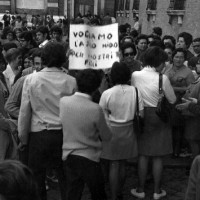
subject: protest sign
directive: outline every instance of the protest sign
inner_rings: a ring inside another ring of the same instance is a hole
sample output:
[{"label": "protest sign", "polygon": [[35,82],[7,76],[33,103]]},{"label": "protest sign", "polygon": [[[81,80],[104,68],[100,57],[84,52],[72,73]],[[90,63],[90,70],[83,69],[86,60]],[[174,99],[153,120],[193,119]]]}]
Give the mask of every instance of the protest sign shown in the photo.
[{"label": "protest sign", "polygon": [[101,69],[110,68],[115,61],[119,61],[118,52],[119,52],[118,35],[118,23],[104,26],[75,25],[70,25],[70,47],[73,51],[72,55],[69,56],[69,69],[84,69],[88,68],[97,69]]}]

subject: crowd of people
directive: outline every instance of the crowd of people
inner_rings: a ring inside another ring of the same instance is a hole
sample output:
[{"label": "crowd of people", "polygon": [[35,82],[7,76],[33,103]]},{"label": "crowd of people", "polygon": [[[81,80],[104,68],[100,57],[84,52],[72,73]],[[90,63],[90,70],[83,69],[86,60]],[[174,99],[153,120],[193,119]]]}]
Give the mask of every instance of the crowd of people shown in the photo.
[{"label": "crowd of people", "polygon": [[[46,178],[49,173],[55,174],[58,179],[62,200],[80,200],[86,183],[94,200],[107,200],[105,189],[105,175],[109,181],[111,200],[118,200],[123,199],[123,188],[126,177],[126,160],[138,157],[138,185],[133,187],[130,192],[134,196],[141,199],[146,198],[145,187],[146,178],[151,168],[154,182],[153,199],[158,200],[168,194],[162,187],[163,160],[166,155],[171,155],[175,158],[185,155],[182,148],[186,148],[191,157],[191,161],[197,156],[191,168],[191,174],[185,199],[198,199],[199,192],[197,187],[199,176],[198,168],[199,164],[200,142],[199,130],[200,96],[200,38],[194,38],[189,32],[181,32],[176,39],[170,35],[162,35],[162,28],[154,27],[151,34],[147,35],[137,30],[129,24],[119,25],[119,62],[114,62],[110,69],[104,70],[87,69],[78,71],[70,70],[68,60],[70,54],[69,41],[63,41],[64,29],[59,24],[51,23],[36,24],[32,16],[32,27],[28,29],[21,16],[17,16],[13,23],[7,23],[8,13],[4,19],[4,24],[0,24],[1,32],[0,75],[0,161],[0,197],[17,200],[20,192],[23,199],[47,200]],[[108,14],[102,18],[91,16],[89,12],[87,16],[78,15],[73,22],[77,24],[106,25],[114,22]],[[161,96],[159,90],[160,79],[162,83],[162,91],[170,106],[168,121],[163,121],[156,113],[156,109]],[[135,115],[137,111],[143,122],[143,130],[140,134],[134,129],[135,123]],[[4,161],[8,159],[17,160],[23,162],[13,161]],[[24,186],[16,185],[16,181]],[[12,187],[10,190],[2,189]]]}]

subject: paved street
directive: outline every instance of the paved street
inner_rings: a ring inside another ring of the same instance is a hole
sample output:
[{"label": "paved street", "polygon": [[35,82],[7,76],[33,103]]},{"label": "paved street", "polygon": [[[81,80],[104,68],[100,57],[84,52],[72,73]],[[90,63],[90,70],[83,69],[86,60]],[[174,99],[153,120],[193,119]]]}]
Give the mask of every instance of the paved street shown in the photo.
[{"label": "paved street", "polygon": [[[184,199],[184,195],[187,187],[188,175],[186,175],[186,167],[189,166],[189,162],[187,158],[172,159],[169,157],[165,159],[165,168],[163,176],[163,184],[162,188],[166,190],[167,192],[167,197],[162,199],[165,200],[182,200]],[[123,194],[124,196],[124,200],[131,200],[138,199],[133,197],[130,193],[130,191],[132,188],[137,186],[137,180],[136,161],[132,160],[128,162],[127,169],[127,177],[125,185]],[[150,200],[152,199],[153,191],[153,181],[151,177],[149,177],[147,182],[146,185],[146,196],[145,200]],[[54,184],[50,186],[53,188],[48,192],[48,200],[60,200],[59,193],[57,187],[58,186]],[[91,199],[87,188],[85,188],[82,200],[87,200]],[[109,187],[107,183],[106,185],[106,190],[109,198]]]}]

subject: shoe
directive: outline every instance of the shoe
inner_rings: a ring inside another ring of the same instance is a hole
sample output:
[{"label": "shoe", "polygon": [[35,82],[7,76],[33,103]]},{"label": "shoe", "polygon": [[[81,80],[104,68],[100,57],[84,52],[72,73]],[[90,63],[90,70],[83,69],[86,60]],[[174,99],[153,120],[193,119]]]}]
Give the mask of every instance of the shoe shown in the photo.
[{"label": "shoe", "polygon": [[166,191],[161,189],[161,193],[155,193],[153,194],[153,198],[154,200],[158,200],[167,195]]},{"label": "shoe", "polygon": [[131,189],[131,193],[133,196],[138,198],[141,199],[145,198],[145,192],[137,192],[137,188],[133,189]]}]

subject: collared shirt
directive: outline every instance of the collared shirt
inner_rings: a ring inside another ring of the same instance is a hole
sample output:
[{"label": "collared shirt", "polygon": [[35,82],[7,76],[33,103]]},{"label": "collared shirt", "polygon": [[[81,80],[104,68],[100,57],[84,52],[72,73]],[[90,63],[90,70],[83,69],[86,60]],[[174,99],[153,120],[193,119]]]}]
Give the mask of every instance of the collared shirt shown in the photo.
[{"label": "collared shirt", "polygon": [[[117,85],[103,92],[100,101],[99,105],[103,108],[106,118],[111,125],[116,125],[115,122],[118,125],[123,125],[124,123],[132,121],[134,117],[136,109],[136,92],[135,87],[127,85]],[[139,109],[140,111],[144,109],[143,102],[139,89],[138,91],[138,97]]]},{"label": "collared shirt", "polygon": [[83,97],[87,98],[91,100],[93,98],[91,96],[85,93],[77,92],[76,91],[74,95],[82,96]]},{"label": "collared shirt", "polygon": [[46,40],[42,42],[39,46],[39,48],[43,48],[49,41],[50,40]]},{"label": "collared shirt", "polygon": [[9,91],[11,91],[12,86],[14,82],[15,76],[15,75],[10,65],[8,64],[5,71],[3,71],[4,76],[8,87]]},{"label": "collared shirt", "polygon": [[[136,86],[140,91],[144,101],[144,106],[147,107],[156,107],[159,99],[160,98],[159,91],[159,73],[155,71],[157,70],[155,68],[147,67],[146,67],[141,70],[142,71],[137,71],[132,74],[132,80],[131,78],[132,85]],[[169,80],[166,75],[163,75],[163,91],[167,99],[168,99],[169,103],[175,103],[176,99],[176,97],[173,89],[171,85]]]},{"label": "collared shirt", "polygon": [[19,136],[21,141],[26,144],[28,139],[28,132],[38,132],[45,129],[49,130],[54,129],[62,129],[61,123],[59,117],[59,101],[62,97],[71,95],[75,92],[76,88],[76,80],[72,77],[63,72],[62,70],[55,67],[50,68],[45,68],[39,72],[28,75],[24,83],[22,94],[22,103],[20,109],[19,117],[18,122],[18,126]]}]

